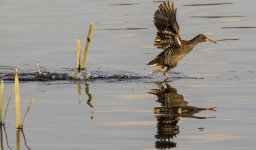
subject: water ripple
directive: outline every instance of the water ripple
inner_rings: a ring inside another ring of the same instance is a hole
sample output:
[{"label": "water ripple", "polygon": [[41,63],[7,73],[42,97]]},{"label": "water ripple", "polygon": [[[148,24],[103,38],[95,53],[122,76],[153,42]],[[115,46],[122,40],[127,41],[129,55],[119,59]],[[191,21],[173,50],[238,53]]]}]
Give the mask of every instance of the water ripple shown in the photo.
[{"label": "water ripple", "polygon": [[226,39],[215,40],[218,41],[232,41],[241,40],[238,38],[224,38]]},{"label": "water ripple", "polygon": [[116,6],[126,6],[135,5],[139,5],[141,3],[119,3],[115,4],[111,4],[109,5]]},{"label": "water ripple", "polygon": [[105,28],[100,30],[145,30],[149,28],[143,28],[135,27],[132,27],[128,28]]},{"label": "water ripple", "polygon": [[234,4],[230,2],[225,2],[227,3],[206,3],[192,4],[187,4],[182,6],[212,6],[225,5]]},{"label": "water ripple", "polygon": [[232,16],[191,16],[191,18],[242,18],[247,16],[239,15],[234,15]]},{"label": "water ripple", "polygon": [[220,27],[223,29],[255,29],[256,27],[256,26],[235,26],[231,27]]}]

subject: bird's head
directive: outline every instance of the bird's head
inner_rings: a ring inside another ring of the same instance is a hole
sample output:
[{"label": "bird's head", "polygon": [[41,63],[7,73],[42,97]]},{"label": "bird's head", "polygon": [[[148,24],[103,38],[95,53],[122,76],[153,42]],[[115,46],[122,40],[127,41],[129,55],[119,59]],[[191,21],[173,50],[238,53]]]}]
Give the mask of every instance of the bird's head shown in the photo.
[{"label": "bird's head", "polygon": [[215,43],[216,45],[217,42],[208,38],[204,35],[202,34],[200,34],[196,36],[196,41],[199,42],[206,42]]}]

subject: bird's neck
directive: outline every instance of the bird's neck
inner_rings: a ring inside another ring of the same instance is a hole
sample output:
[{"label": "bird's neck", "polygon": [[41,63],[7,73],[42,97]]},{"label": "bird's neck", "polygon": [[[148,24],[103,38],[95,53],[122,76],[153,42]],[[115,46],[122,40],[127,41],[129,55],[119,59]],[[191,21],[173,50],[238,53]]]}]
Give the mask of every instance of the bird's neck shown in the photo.
[{"label": "bird's neck", "polygon": [[193,47],[200,43],[198,39],[198,36],[195,37],[189,41],[188,40],[189,45],[193,46]]},{"label": "bird's neck", "polygon": [[197,37],[194,37],[193,39],[186,41],[182,41],[183,45],[185,45],[183,46],[187,48],[184,48],[185,52],[186,53],[187,53],[191,52],[194,47],[201,42],[198,42]]}]

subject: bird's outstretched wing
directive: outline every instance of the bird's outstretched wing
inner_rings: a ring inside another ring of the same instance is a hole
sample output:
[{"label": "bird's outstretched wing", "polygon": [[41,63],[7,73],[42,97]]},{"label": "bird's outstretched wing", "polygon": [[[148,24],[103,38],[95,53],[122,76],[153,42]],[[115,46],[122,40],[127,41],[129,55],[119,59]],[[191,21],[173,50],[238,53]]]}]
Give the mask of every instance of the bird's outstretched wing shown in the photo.
[{"label": "bird's outstretched wing", "polygon": [[179,33],[179,26],[176,19],[176,15],[177,9],[174,9],[174,7],[173,2],[171,6],[169,1],[165,2],[163,2],[156,11],[154,15],[154,23],[158,31],[156,37],[154,41],[154,46],[160,49],[166,50],[166,49],[178,47],[181,45],[181,39]]}]

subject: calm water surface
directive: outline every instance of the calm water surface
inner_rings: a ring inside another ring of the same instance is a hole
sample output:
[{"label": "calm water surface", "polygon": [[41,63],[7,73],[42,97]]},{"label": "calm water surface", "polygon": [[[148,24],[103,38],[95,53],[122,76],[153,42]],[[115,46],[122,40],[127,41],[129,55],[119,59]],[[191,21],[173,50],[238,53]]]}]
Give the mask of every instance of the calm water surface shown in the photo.
[{"label": "calm water surface", "polygon": [[[217,41],[217,45],[204,43],[196,47],[192,53],[179,63],[178,67],[170,75],[176,78],[168,84],[161,83],[161,75],[145,79],[120,81],[114,80],[97,80],[85,82],[69,81],[39,82],[21,82],[21,95],[22,117],[26,111],[29,100],[35,97],[36,101],[33,105],[25,122],[24,131],[27,147],[21,133],[20,136],[20,145],[16,145],[15,116],[14,100],[12,99],[7,116],[5,130],[2,130],[1,149],[31,149],[38,150],[53,149],[57,150],[72,149],[136,149],[140,150],[163,149],[186,149],[211,150],[219,149],[248,150],[255,149],[256,104],[255,100],[256,78],[256,52],[255,48],[256,30],[255,0],[229,0],[225,1],[209,0],[181,0],[175,1],[175,5],[178,9],[178,21],[180,26],[182,39],[192,39],[197,33],[202,33]],[[156,56],[160,51],[153,47],[153,41],[156,31],[153,25],[153,13],[161,1],[136,0],[126,1],[111,0],[107,1],[76,0],[34,1],[28,0],[22,1],[13,0],[0,2],[0,72],[8,71],[13,67],[17,67],[24,72],[35,69],[35,63],[38,62],[49,70],[58,71],[76,66],[76,39],[79,35],[85,41],[89,24],[92,20],[96,24],[89,52],[88,69],[114,72],[126,71],[149,76],[153,68],[144,65],[150,60]],[[6,82],[4,109],[13,87],[13,82]],[[184,76],[188,78],[179,78]]]}]

